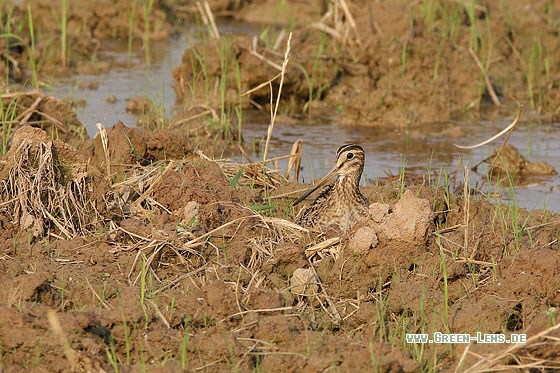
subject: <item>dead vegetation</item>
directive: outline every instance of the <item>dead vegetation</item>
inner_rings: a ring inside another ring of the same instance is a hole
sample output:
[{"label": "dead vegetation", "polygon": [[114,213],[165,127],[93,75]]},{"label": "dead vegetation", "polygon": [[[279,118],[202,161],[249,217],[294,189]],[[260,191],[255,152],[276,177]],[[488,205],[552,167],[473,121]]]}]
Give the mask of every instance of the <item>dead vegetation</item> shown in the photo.
[{"label": "dead vegetation", "polygon": [[62,239],[69,239],[79,236],[87,236],[96,232],[103,223],[103,219],[97,208],[91,192],[92,186],[87,174],[86,162],[74,148],[59,140],[51,140],[44,131],[30,126],[24,126],[15,133],[12,146],[7,154],[3,168],[0,172],[3,176],[1,191],[4,211],[16,221],[22,230],[28,230],[34,238],[39,239],[47,235]]}]

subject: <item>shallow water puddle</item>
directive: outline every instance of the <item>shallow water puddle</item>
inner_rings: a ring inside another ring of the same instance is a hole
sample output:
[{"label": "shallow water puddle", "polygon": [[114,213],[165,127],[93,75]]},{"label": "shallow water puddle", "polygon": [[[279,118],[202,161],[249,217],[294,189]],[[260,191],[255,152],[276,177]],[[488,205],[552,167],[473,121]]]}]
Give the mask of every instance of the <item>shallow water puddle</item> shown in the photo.
[{"label": "shallow water puddle", "polygon": [[[398,174],[404,165],[406,175],[424,175],[437,181],[440,174],[442,184],[446,173],[452,176],[456,173],[457,181],[451,185],[451,190],[462,182],[464,166],[471,168],[492,154],[494,146],[500,146],[503,139],[499,139],[493,144],[470,150],[457,149],[452,143],[470,145],[483,141],[510,124],[511,118],[498,122],[481,122],[472,130],[473,134],[462,138],[452,139],[430,134],[409,136],[391,133],[373,128],[361,127],[351,128],[338,126],[335,122],[303,120],[299,123],[276,123],[269,158],[289,154],[294,140],[303,139],[303,151],[302,170],[300,181],[309,182],[324,175],[333,166],[336,149],[343,143],[356,142],[363,146],[367,155],[364,173],[369,183],[374,183],[376,179]],[[559,124],[552,126],[541,126],[521,124],[511,136],[508,143],[518,148],[520,152],[532,162],[546,161],[558,170],[560,163],[560,143],[552,133],[558,130]],[[518,206],[531,210],[545,207],[553,211],[560,211],[560,175],[535,177],[525,185],[515,187],[515,199]],[[245,123],[243,131],[245,142],[250,146],[252,139],[264,142],[267,128],[266,117],[260,122]],[[482,188],[483,192],[492,194],[495,203],[500,200],[512,202],[507,185],[498,190],[491,187],[489,192],[486,182]],[[480,165],[477,172],[469,170],[469,186],[474,187],[481,186],[485,181],[486,165]],[[456,126],[462,124],[450,124],[447,126]]]},{"label": "shallow water puddle", "polygon": [[[163,105],[166,109],[166,116],[171,116],[175,101],[175,94],[172,87],[173,83],[172,71],[180,62],[184,49],[195,40],[188,34],[181,34],[181,37],[162,42],[152,42],[150,46],[152,50],[151,65],[147,67],[145,61],[145,53],[141,46],[136,45],[129,56],[126,41],[104,41],[103,48],[99,53],[103,58],[112,60],[112,68],[107,74],[97,75],[78,75],[56,81],[53,85],[52,94],[60,98],[67,97],[77,100],[85,100],[85,107],[77,109],[78,117],[85,125],[90,137],[97,133],[96,123],[100,122],[106,126],[111,126],[119,120],[129,126],[133,126],[137,121],[137,117],[126,112],[126,106],[128,101],[136,96],[144,96],[150,98],[158,105]],[[98,82],[98,89],[77,88],[79,83]],[[112,96],[117,100],[112,103],[107,102]]]},{"label": "shallow water puddle", "polygon": [[[406,175],[429,175],[437,180],[438,175],[457,173],[458,181],[462,178],[463,166],[472,167],[491,154],[494,146],[499,146],[504,139],[499,139],[493,144],[472,150],[463,150],[453,147],[453,143],[468,145],[478,143],[498,132],[511,122],[511,118],[476,124],[443,124],[435,133],[415,133],[404,135],[366,127],[340,127],[330,118],[312,119],[302,118],[289,123],[276,122],[268,156],[273,157],[289,154],[292,144],[298,139],[302,139],[304,144],[304,155],[300,181],[309,182],[323,175],[332,167],[336,150],[342,143],[357,142],[363,146],[367,154],[365,173],[368,182],[391,175],[398,175],[404,165]],[[86,107],[78,109],[78,117],[86,126],[91,137],[95,134],[97,121],[109,126],[120,120],[131,127],[138,119],[125,111],[127,101],[138,95],[149,97],[157,104],[164,106],[168,117],[172,117],[175,101],[172,71],[180,63],[184,50],[195,40],[194,31],[163,42],[151,42],[152,54],[150,67],[146,67],[144,50],[137,44],[131,54],[127,54],[127,42],[105,42],[102,54],[113,61],[112,68],[107,75],[81,75],[55,82],[51,92],[56,98],[70,97],[77,100],[85,100]],[[560,128],[560,123],[541,125],[521,123],[508,141],[532,162],[545,161],[560,171],[560,143],[555,135]],[[547,208],[556,212],[560,211],[560,175],[536,178],[526,185],[514,188],[517,206],[533,209]],[[244,115],[243,134],[246,148],[252,152],[255,143],[264,144],[269,119],[267,113],[258,116]],[[470,126],[465,137],[452,138],[441,134],[453,126]],[[484,182],[484,167],[479,167],[479,173],[470,172],[469,185],[476,186]],[[79,82],[95,81],[99,83],[97,89],[78,89]],[[491,190],[492,194],[501,196],[502,201],[511,201],[506,186],[499,191]],[[257,32],[244,26],[223,26],[224,32],[239,32],[239,28],[243,27],[251,33]],[[112,95],[117,100],[113,103],[106,102]],[[281,167],[285,167],[286,163],[279,162]],[[235,161],[243,161],[240,156]]]}]

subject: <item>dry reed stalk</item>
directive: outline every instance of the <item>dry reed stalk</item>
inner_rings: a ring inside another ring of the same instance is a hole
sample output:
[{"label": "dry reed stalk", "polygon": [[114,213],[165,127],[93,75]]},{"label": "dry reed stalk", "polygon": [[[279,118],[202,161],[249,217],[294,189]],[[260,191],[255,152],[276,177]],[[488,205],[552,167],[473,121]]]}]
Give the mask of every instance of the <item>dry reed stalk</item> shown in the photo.
[{"label": "dry reed stalk", "polygon": [[318,255],[322,258],[328,253],[332,254],[335,260],[336,260],[340,252],[340,248],[336,246],[341,243],[341,237],[337,236],[320,242],[316,244],[311,247],[305,249],[305,253],[307,258],[311,259],[314,255]]},{"label": "dry reed stalk", "polygon": [[100,123],[98,122],[96,125],[98,129],[102,144],[106,166],[106,168],[107,178],[111,179],[111,166],[110,157],[108,149],[108,138],[105,127]]},{"label": "dry reed stalk", "polygon": [[[489,143],[493,141],[504,134],[509,131],[509,133],[502,145],[501,150],[505,145],[510,135],[513,130],[518,123],[523,111],[523,105],[517,101],[518,105],[518,111],[513,121],[505,128],[497,134],[486,140],[480,143],[473,145],[469,146],[465,146],[454,144],[453,145],[461,149],[472,149],[480,147]],[[481,163],[486,160],[480,162],[472,168],[475,169]]]},{"label": "dry reed stalk", "polygon": [[[463,192],[464,196],[463,205],[463,215],[464,237],[464,242],[463,244],[465,254],[469,246],[469,232],[470,210],[470,194],[468,184],[468,178],[469,170],[466,164],[464,167],[464,175]],[[472,251],[470,257],[474,258],[475,251]]]},{"label": "dry reed stalk", "polygon": [[30,107],[28,108],[14,119],[14,122],[18,123],[20,125],[27,123],[27,122],[31,116],[35,111],[41,102],[42,102],[43,96],[38,96]]},{"label": "dry reed stalk", "polygon": [[21,96],[32,96],[39,95],[43,94],[39,91],[33,90],[31,91],[21,91],[10,93],[5,93],[1,95],[0,96],[1,99],[10,99]]},{"label": "dry reed stalk", "polygon": [[277,50],[280,46],[281,43],[284,39],[286,35],[286,30],[283,28],[279,33],[272,48],[273,50]]},{"label": "dry reed stalk", "polygon": [[[255,35],[253,38],[252,48],[250,49],[250,53],[257,58],[262,61],[268,64],[268,65],[281,72],[283,67],[265,57],[257,51],[258,39]],[[268,83],[264,83],[265,86]],[[277,78],[273,78],[273,80],[275,79]]]},{"label": "dry reed stalk", "polygon": [[228,316],[222,320],[218,321],[218,325],[234,317],[251,313],[264,313],[277,312],[295,309],[291,306],[287,306],[285,307],[274,308],[266,309],[261,309],[251,310],[241,311]]},{"label": "dry reed stalk", "polygon": [[209,19],[213,34],[216,39],[220,39],[220,35],[214,19],[214,17],[209,5],[208,1],[204,1],[204,8],[205,8],[208,19]]},{"label": "dry reed stalk", "polygon": [[208,371],[210,367],[214,366],[214,365],[218,364],[224,360],[224,358],[220,358],[202,366],[195,368],[195,371]]},{"label": "dry reed stalk", "polygon": [[298,139],[293,145],[289,157],[288,166],[284,177],[290,180],[289,176],[293,167],[294,170],[294,181],[299,181],[299,174],[301,166],[301,162],[303,149],[303,143],[301,139]]},{"label": "dry reed stalk", "polygon": [[[325,14],[319,22],[313,23],[309,27],[316,29],[329,35],[339,42],[340,44],[345,45],[349,42],[360,47],[362,44],[358,30],[353,16],[345,0],[332,0],[329,6],[329,10]],[[355,35],[352,40],[350,36],[351,31]]]},{"label": "dry reed stalk", "polygon": [[[527,357],[528,360],[534,360],[529,364],[522,364],[521,359],[526,357],[519,356],[519,352],[532,348],[536,348],[540,346],[552,344],[558,348],[560,345],[560,338],[548,335],[560,328],[560,323],[558,323],[528,338],[525,343],[519,343],[513,344],[506,348],[498,352],[485,356],[477,355],[469,351],[464,353],[458,365],[460,367],[467,353],[480,357],[479,361],[464,371],[466,373],[478,372],[501,371],[517,369],[522,370],[531,368],[547,370],[556,369],[560,369],[560,363],[557,361]],[[509,357],[514,358],[518,361],[519,365],[499,365],[500,361]],[[540,341],[542,339],[551,341],[550,342]]]},{"label": "dry reed stalk", "polygon": [[220,35],[217,27],[215,21],[213,14],[207,0],[205,1],[203,6],[198,0],[196,3],[197,8],[202,19],[204,25],[210,26],[211,32],[212,37],[216,39],[220,39]]},{"label": "dry reed stalk", "polygon": [[[263,161],[266,162],[268,154],[269,146],[273,131],[276,117],[280,101],[286,68],[289,61],[289,56],[291,45],[292,33],[290,32],[287,42],[286,47],[284,58],[282,65],[280,81],[276,98],[276,105],[271,105],[271,121],[267,131],[267,137],[263,154]],[[271,102],[273,96],[271,93]]]},{"label": "dry reed stalk", "polygon": [[501,106],[501,103],[491,83],[487,73],[485,69],[480,60],[474,51],[469,47],[468,51],[471,56],[475,62],[477,66],[483,75],[487,89],[493,102],[495,106]]},{"label": "dry reed stalk", "polygon": [[110,310],[114,309],[114,307],[101,298],[98,293],[94,290],[93,286],[92,286],[87,277],[85,277],[85,280],[92,293],[97,300],[102,304],[105,309]]},{"label": "dry reed stalk", "polygon": [[268,226],[272,226],[276,229],[287,229],[293,232],[302,232],[307,233],[308,229],[301,226],[285,219],[277,218],[270,217],[260,216],[261,220]]},{"label": "dry reed stalk", "polygon": [[72,348],[61,326],[55,311],[53,310],[47,310],[47,317],[52,330],[63,348],[64,354],[70,363],[71,368],[72,372],[76,370],[78,363],[78,358],[76,352]]},{"label": "dry reed stalk", "polygon": [[31,124],[38,124],[47,122],[55,125],[56,129],[61,133],[65,134],[69,131],[68,130],[64,124],[64,123],[59,120],[56,118],[51,116],[44,112],[40,112],[36,110],[35,113],[39,114],[40,116],[44,117],[45,120],[41,121],[31,122],[28,123]]},{"label": "dry reed stalk", "polygon": [[262,88],[266,86],[270,86],[270,84],[276,80],[281,77],[281,74],[279,73],[269,80],[260,84],[257,86],[241,94],[241,97],[245,96],[257,91]]},{"label": "dry reed stalk", "polygon": [[[362,43],[359,36],[359,33],[356,26],[353,16],[348,7],[345,0],[338,0],[338,1],[344,12],[345,18],[346,19],[347,19],[351,29],[354,31],[355,35],[355,40],[357,45],[360,46]],[[336,5],[336,0],[335,3]]]},{"label": "dry reed stalk", "polygon": [[171,325],[160,310],[156,303],[149,299],[147,299],[147,302],[153,307],[156,314],[164,324],[167,328],[167,329],[171,329]]},{"label": "dry reed stalk", "polygon": [[214,109],[208,109],[204,111],[194,115],[179,120],[177,119],[173,119],[173,120],[168,127],[168,129],[173,129],[178,127],[183,124],[196,119],[199,118],[203,117],[207,115],[212,115],[213,119],[217,119],[218,118],[217,114]]},{"label": "dry reed stalk", "polygon": [[456,263],[464,263],[480,265],[481,266],[492,267],[496,264],[495,263],[484,261],[478,260],[474,260],[469,258],[461,257],[457,257],[455,260]]}]

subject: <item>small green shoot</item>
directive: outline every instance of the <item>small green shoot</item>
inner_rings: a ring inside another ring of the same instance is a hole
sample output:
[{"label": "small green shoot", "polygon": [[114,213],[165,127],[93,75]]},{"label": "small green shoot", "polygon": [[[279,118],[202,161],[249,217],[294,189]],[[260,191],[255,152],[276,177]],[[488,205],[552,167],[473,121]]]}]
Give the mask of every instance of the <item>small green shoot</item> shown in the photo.
[{"label": "small green shoot", "polygon": [[245,169],[245,167],[241,167],[239,171],[236,174],[230,181],[230,187],[235,188],[236,188],[239,182],[239,181],[243,174]]},{"label": "small green shoot", "polygon": [[28,24],[31,42],[31,44],[29,49],[31,69],[32,69],[32,85],[35,90],[39,89],[39,83],[38,79],[36,62],[35,57],[35,36],[33,23],[33,19],[30,4],[27,8],[28,20]]},{"label": "small green shoot", "polygon": [[60,58],[62,67],[67,67],[67,59],[68,55],[67,46],[67,13],[69,2],[69,0],[61,0],[61,17],[60,21],[61,29],[61,45]]},{"label": "small green shoot", "polygon": [[151,62],[150,47],[150,17],[154,4],[154,0],[148,0],[143,2],[144,18],[144,40],[145,58],[146,66],[150,66]]}]

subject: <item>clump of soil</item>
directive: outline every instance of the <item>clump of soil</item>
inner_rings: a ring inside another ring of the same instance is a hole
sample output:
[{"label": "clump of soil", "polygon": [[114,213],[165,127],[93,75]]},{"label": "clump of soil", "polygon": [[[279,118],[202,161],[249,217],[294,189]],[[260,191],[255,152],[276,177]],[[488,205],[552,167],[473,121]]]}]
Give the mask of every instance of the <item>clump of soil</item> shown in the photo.
[{"label": "clump of soil", "polygon": [[503,148],[497,149],[494,152],[485,162],[487,162],[489,166],[488,174],[493,178],[503,179],[507,180],[508,174],[514,179],[524,179],[532,176],[541,175],[556,175],[557,173],[555,169],[547,162],[530,162],[523,156],[519,152],[516,148],[510,145],[505,145]]},{"label": "clump of soil", "polygon": [[128,170],[136,165],[145,166],[151,164],[156,161],[168,159],[181,159],[191,155],[197,147],[202,147],[207,150],[210,155],[217,153],[226,146],[227,141],[217,138],[216,133],[205,127],[203,123],[192,123],[189,128],[169,126],[154,133],[148,129],[130,127],[119,121],[111,127],[98,132],[93,138],[80,143],[78,147],[82,154],[90,160],[90,164],[108,177],[110,176],[120,178],[124,176]]},{"label": "clump of soil", "polygon": [[36,91],[28,92],[6,92],[1,95],[2,105],[5,120],[3,124],[4,129],[3,136],[4,143],[9,147],[11,144],[11,138],[18,126],[28,125],[42,129],[53,138],[57,138],[73,145],[87,137],[85,126],[79,121],[75,112],[71,101],[66,101],[55,98]]}]

